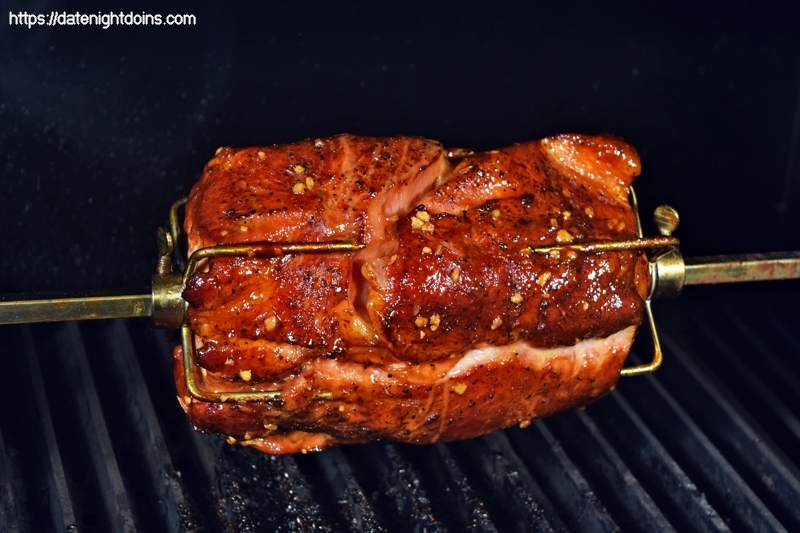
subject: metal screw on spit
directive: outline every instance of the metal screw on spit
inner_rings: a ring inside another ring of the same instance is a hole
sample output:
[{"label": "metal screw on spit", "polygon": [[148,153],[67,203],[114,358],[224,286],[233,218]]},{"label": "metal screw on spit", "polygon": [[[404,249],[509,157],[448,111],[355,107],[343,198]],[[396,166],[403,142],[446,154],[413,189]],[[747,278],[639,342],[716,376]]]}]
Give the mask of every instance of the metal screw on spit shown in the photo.
[{"label": "metal screw on spit", "polygon": [[657,207],[654,212],[654,221],[660,233],[664,236],[669,236],[678,228],[680,221],[678,213],[674,208],[666,204],[662,204]]}]

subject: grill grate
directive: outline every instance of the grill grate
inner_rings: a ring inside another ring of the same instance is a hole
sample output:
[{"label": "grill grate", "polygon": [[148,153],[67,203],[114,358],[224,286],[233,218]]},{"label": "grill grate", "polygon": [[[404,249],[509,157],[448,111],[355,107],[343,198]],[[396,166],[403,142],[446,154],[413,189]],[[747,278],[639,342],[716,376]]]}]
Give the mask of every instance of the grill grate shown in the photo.
[{"label": "grill grate", "polygon": [[388,443],[343,447],[305,456],[270,457],[191,430],[176,401],[169,364],[170,347],[160,332],[137,320],[0,327],[5,367],[0,383],[0,530],[9,532],[56,531],[431,531],[800,531],[800,341],[795,329],[800,314],[777,289],[753,293],[731,288],[664,303],[659,314],[667,360],[657,375],[622,380],[613,395],[587,408],[470,441],[422,447]]}]

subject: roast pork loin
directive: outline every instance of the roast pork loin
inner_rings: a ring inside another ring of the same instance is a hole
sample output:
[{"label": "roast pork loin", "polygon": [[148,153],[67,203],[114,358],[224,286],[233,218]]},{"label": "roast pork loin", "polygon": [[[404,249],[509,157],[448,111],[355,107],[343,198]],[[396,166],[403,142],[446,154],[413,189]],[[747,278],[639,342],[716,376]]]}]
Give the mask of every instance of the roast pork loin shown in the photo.
[{"label": "roast pork loin", "polygon": [[536,246],[635,238],[636,225],[626,189],[641,169],[637,152],[617,137],[561,135],[482,153],[445,149],[436,141],[413,137],[376,138],[342,135],[284,145],[218,150],[188,198],[185,225],[190,251],[213,245],[259,241],[288,242],[351,241],[367,245],[358,252],[325,255],[299,254],[272,259],[212,258],[192,276],[184,292],[203,387],[220,391],[277,390],[280,396],[263,401],[211,403],[191,398],[184,384],[180,347],[175,350],[175,375],[180,401],[195,427],[274,454],[318,450],[331,445],[388,439],[419,444],[469,438],[592,402],[613,389],[642,317],[649,281],[646,256],[638,251],[587,253],[564,249],[544,255],[530,252]]}]

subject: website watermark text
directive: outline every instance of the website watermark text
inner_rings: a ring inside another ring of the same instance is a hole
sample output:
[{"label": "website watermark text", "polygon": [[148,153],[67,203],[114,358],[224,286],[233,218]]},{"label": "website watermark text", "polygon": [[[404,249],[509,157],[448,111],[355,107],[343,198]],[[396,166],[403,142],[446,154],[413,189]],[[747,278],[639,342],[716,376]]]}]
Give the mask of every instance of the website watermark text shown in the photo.
[{"label": "website watermark text", "polygon": [[48,14],[21,12],[9,12],[8,25],[25,26],[29,29],[38,26],[97,26],[107,29],[113,26],[193,26],[197,23],[195,14],[158,14],[126,12],[87,13],[58,11],[52,11]]}]

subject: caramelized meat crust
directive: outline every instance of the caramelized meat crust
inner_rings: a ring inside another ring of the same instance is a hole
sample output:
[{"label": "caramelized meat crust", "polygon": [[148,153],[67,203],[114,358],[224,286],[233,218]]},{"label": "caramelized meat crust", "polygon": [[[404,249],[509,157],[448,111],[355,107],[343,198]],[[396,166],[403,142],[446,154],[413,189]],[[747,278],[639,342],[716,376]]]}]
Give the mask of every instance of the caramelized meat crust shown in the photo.
[{"label": "caramelized meat crust", "polygon": [[189,197],[185,224],[191,251],[216,244],[260,241],[303,242],[346,240],[367,244],[363,250],[349,254],[287,256],[275,259],[219,258],[210,260],[190,280],[184,293],[205,387],[221,391],[257,389],[281,390],[279,399],[261,402],[214,404],[190,399],[183,383],[180,349],[176,349],[176,377],[181,401],[197,428],[229,435],[273,454],[383,438],[419,443],[466,438],[593,401],[613,388],[642,316],[649,279],[646,256],[639,252],[584,253],[567,249],[541,255],[530,250],[538,246],[635,238],[637,225],[627,199],[627,188],[640,169],[637,152],[618,138],[561,135],[485,153],[446,152],[438,142],[412,137],[372,138],[346,135],[279,146],[219,150]]}]

